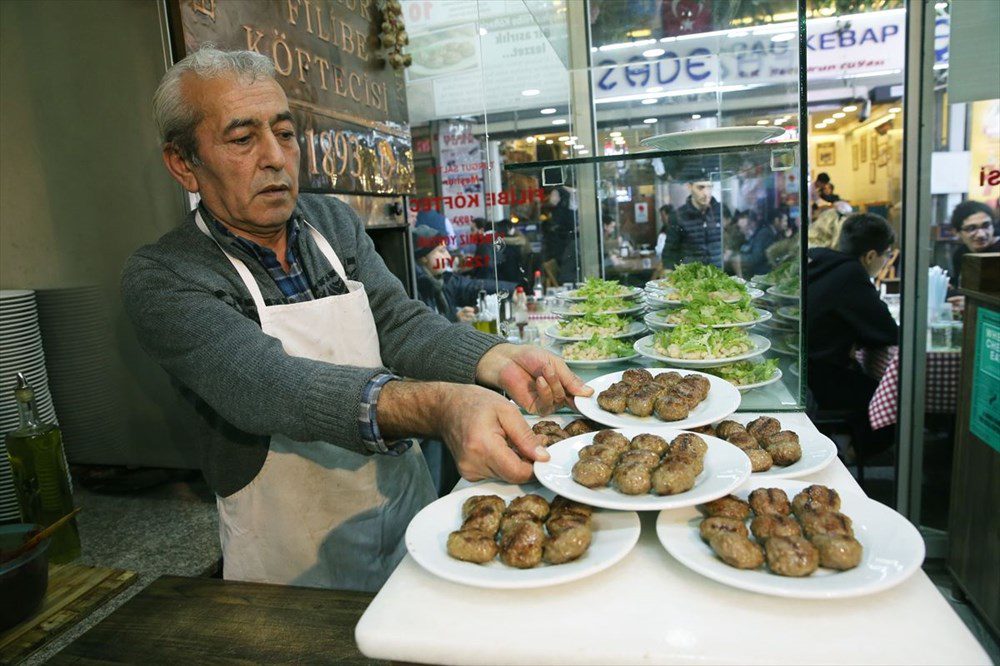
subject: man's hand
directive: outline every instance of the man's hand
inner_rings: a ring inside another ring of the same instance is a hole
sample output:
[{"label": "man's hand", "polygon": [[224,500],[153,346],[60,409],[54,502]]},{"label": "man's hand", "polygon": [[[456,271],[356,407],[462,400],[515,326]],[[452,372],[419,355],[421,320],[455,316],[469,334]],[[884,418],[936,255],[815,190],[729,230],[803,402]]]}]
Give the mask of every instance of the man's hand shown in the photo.
[{"label": "man's hand", "polygon": [[488,351],[477,365],[476,381],[482,385],[506,391],[518,404],[531,413],[547,415],[563,404],[575,409],[573,396],[590,396],[594,392],[567,367],[563,360],[538,347],[526,345],[501,344]]},{"label": "man's hand", "polygon": [[456,314],[459,322],[469,323],[475,320],[476,316],[475,308],[471,307],[464,307],[457,310]]}]

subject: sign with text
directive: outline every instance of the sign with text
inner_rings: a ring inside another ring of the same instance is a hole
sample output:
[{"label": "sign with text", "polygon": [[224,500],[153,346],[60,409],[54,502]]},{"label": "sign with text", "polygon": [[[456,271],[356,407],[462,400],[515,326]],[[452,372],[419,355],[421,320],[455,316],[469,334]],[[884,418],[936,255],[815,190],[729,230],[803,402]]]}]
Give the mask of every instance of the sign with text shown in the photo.
[{"label": "sign with text", "polygon": [[981,305],[978,310],[974,361],[972,371],[972,392],[969,429],[977,437],[1000,452],[1000,313]]},{"label": "sign with text", "polygon": [[175,60],[209,42],[223,49],[244,49],[264,54],[274,61],[277,80],[287,94],[301,145],[300,188],[309,191],[366,194],[406,194],[414,191],[413,159],[403,74],[382,63],[376,50],[378,27],[383,19],[375,0],[260,0],[252,3],[238,0],[173,0],[170,5]]}]

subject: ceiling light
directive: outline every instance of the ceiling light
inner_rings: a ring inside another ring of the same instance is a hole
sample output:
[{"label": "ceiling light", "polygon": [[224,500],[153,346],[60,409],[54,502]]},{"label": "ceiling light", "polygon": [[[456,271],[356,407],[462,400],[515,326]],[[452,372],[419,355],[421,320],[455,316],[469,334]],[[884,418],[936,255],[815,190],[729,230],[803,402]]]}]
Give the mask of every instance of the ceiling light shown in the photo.
[{"label": "ceiling light", "polygon": [[526,142],[529,143],[533,143],[536,141],[535,137],[531,136],[530,136],[526,138]]},{"label": "ceiling light", "polygon": [[609,133],[609,136],[613,138],[616,137],[621,137],[622,135],[623,134],[619,131],[613,131]]},{"label": "ceiling light", "polygon": [[566,136],[562,136],[558,137],[558,140],[564,142],[569,140],[569,135],[564,135]]},{"label": "ceiling light", "polygon": [[535,138],[540,141],[545,139],[547,137],[544,135],[539,134],[541,135],[536,135],[536,137]]},{"label": "ceiling light", "polygon": [[901,108],[899,107],[893,107],[889,109],[889,113],[896,114],[901,112]]},{"label": "ceiling light", "polygon": [[846,112],[852,112],[856,111],[858,107],[855,105],[851,105],[843,107],[843,111]]},{"label": "ceiling light", "polygon": [[544,142],[548,145],[551,145],[555,142],[551,139],[549,139]]},{"label": "ceiling light", "polygon": [[535,96],[539,95],[541,91],[537,89],[527,89],[521,91],[521,95],[526,97]]},{"label": "ceiling light", "polygon": [[653,104],[657,103],[658,99],[656,98],[646,98],[648,99],[643,99],[641,103],[645,105]]},{"label": "ceiling light", "polygon": [[818,123],[813,126],[817,129],[821,130],[826,128],[826,123]]},{"label": "ceiling light", "polygon": [[484,36],[488,34],[488,33],[487,29],[481,27],[480,29],[479,27],[479,32],[480,36]]},{"label": "ceiling light", "polygon": [[564,119],[557,119],[552,121],[553,126],[554,125],[564,125],[568,122]]},{"label": "ceiling light", "polygon": [[625,139],[621,137],[616,137],[613,141],[616,145],[621,145],[626,143]]},{"label": "ceiling light", "polygon": [[776,118],[778,119],[774,119],[772,124],[776,126],[781,125],[784,121],[784,119],[780,118]]},{"label": "ceiling light", "polygon": [[589,150],[587,149],[583,149],[579,151],[579,154],[582,155],[589,154]]},{"label": "ceiling light", "polygon": [[544,108],[539,111],[543,115],[549,115],[553,114],[557,112],[557,108],[548,107],[550,108]]},{"label": "ceiling light", "polygon": [[790,33],[782,33],[774,35],[770,38],[772,42],[783,42],[790,41],[795,39],[795,33],[788,32]]},{"label": "ceiling light", "polygon": [[656,58],[665,54],[665,49],[657,48],[647,50],[642,53],[643,57],[648,58]]},{"label": "ceiling light", "polygon": [[657,118],[647,118],[643,120],[643,123],[648,124],[653,124],[657,122]]},{"label": "ceiling light", "polygon": [[568,155],[569,153],[569,151],[567,150],[563,150],[562,153],[564,155]]},{"label": "ceiling light", "polygon": [[832,113],[832,117],[836,119],[840,119],[845,117],[846,115],[845,113],[841,112],[837,112],[833,114]]},{"label": "ceiling light", "polygon": [[573,141],[577,141],[579,137],[577,136],[570,136],[570,139]]},{"label": "ceiling light", "polygon": [[757,120],[757,125],[766,125],[770,124],[770,121],[766,120],[767,119]]},{"label": "ceiling light", "polygon": [[700,119],[702,116],[699,114],[692,114],[691,118],[694,120]]}]

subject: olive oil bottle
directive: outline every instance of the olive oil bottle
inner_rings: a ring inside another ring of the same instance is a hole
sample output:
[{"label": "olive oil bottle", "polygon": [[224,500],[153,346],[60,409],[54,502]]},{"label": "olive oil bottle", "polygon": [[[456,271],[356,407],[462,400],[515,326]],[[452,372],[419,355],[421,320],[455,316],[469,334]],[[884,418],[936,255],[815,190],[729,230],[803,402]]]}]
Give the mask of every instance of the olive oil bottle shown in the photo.
[{"label": "olive oil bottle", "polygon": [[[18,373],[14,392],[20,419],[19,428],[7,434],[5,442],[12,469],[15,488],[23,519],[27,522],[48,526],[74,509],[69,473],[64,453],[60,429],[54,425],[45,423],[40,420],[34,398],[34,391],[23,375]],[[50,562],[65,563],[78,558],[82,550],[75,517],[52,536],[48,552]]]}]

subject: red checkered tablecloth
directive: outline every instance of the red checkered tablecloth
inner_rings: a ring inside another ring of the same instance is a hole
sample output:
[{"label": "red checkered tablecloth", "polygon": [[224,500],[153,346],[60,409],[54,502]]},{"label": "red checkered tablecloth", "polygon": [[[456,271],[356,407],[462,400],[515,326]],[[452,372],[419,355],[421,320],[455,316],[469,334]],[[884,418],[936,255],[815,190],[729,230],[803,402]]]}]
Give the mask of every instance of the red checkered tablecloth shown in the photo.
[{"label": "red checkered tablecloth", "polygon": [[[926,374],[924,378],[925,394],[925,403],[924,408],[926,413],[954,413],[956,409],[961,365],[961,356],[959,351],[927,352]],[[898,402],[899,359],[897,347],[887,348],[886,353],[868,354],[861,362],[868,370],[877,376],[879,367],[884,363],[884,371],[869,406],[869,418],[872,428],[876,430],[896,423],[898,419]]]}]

